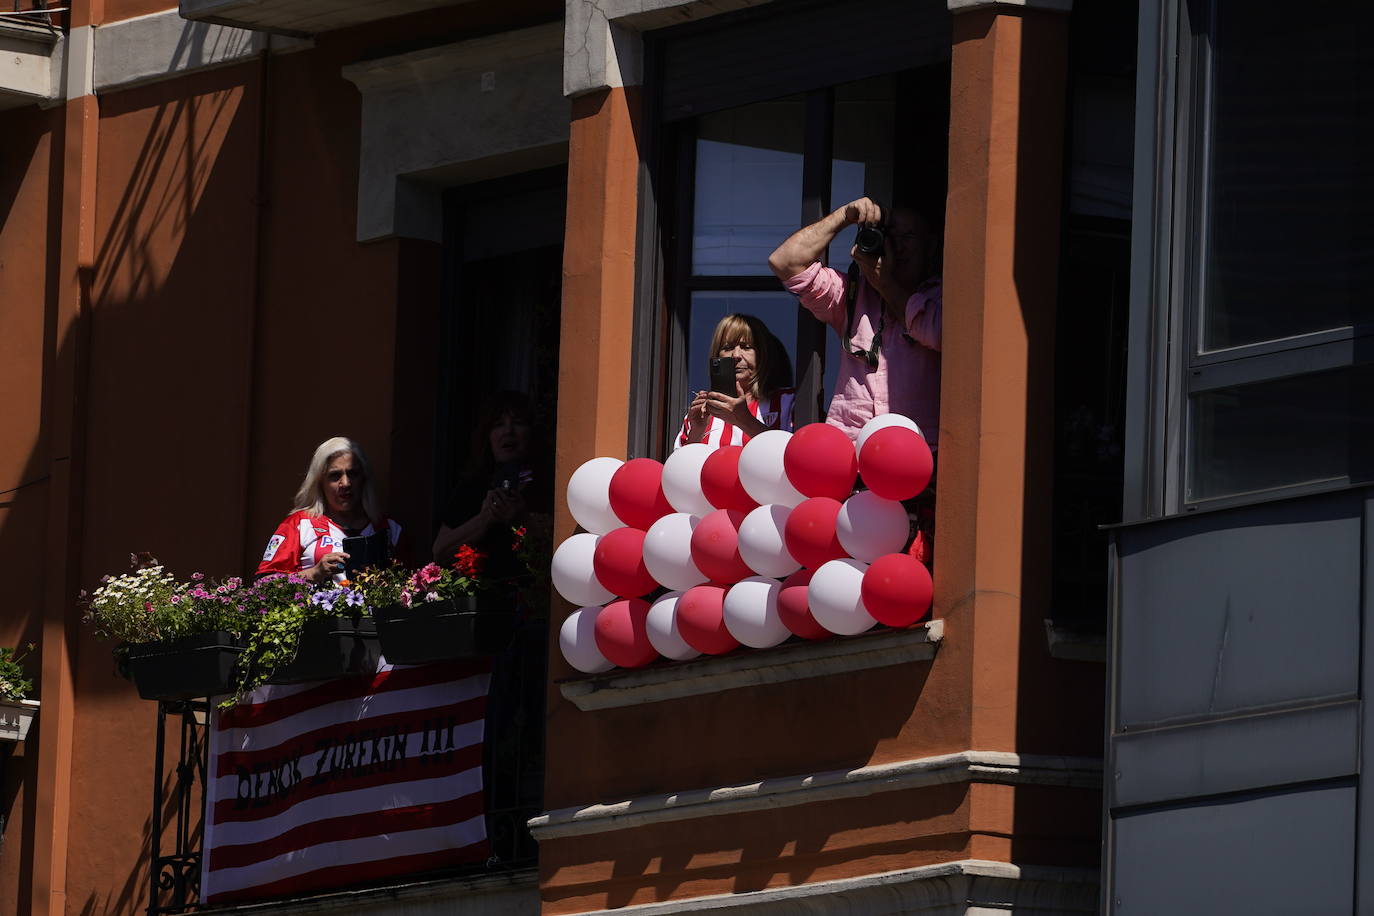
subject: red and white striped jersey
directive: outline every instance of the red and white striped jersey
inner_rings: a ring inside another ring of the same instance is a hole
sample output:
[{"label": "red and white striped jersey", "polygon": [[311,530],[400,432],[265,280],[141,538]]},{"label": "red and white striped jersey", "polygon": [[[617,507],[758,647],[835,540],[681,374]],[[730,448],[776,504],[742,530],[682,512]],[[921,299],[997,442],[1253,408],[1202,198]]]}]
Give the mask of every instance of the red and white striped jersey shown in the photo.
[{"label": "red and white striped jersey", "polygon": [[[793,412],[795,393],[792,389],[782,389],[772,394],[766,402],[749,402],[750,412],[769,429],[780,429],[791,432],[793,428]],[[744,434],[742,429],[717,417],[710,416],[706,435],[701,441],[714,447],[726,445],[742,445],[748,442],[750,437]],[[674,451],[688,443],[689,418],[684,418],[682,429],[674,444]]]},{"label": "red and white striped jersey", "polygon": [[[345,532],[325,516],[316,516],[304,511],[299,511],[287,516],[269,539],[256,575],[260,576],[270,573],[295,573],[314,566],[328,553],[341,550]],[[401,528],[394,520],[386,519],[389,545],[394,549],[400,539]],[[360,532],[360,536],[373,535],[377,529],[371,523]],[[341,574],[335,577],[337,582],[344,580]]]}]

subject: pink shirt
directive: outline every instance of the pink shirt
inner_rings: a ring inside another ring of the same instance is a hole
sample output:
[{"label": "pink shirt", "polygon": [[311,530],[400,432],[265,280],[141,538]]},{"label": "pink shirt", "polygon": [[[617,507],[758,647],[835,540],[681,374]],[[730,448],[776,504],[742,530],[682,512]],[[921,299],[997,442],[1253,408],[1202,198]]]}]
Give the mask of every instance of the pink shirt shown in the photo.
[{"label": "pink shirt", "polygon": [[[841,428],[854,440],[866,421],[882,413],[901,413],[916,422],[932,448],[937,445],[939,422],[942,309],[940,280],[934,278],[922,286],[906,303],[903,323],[886,322],[876,370],[870,370],[866,360],[842,353],[837,382],[825,422]],[[842,339],[846,331],[845,276],[816,262],[784,284],[816,318],[829,324]],[[855,349],[869,349],[884,306],[878,293],[861,280],[855,308],[851,345]]]}]

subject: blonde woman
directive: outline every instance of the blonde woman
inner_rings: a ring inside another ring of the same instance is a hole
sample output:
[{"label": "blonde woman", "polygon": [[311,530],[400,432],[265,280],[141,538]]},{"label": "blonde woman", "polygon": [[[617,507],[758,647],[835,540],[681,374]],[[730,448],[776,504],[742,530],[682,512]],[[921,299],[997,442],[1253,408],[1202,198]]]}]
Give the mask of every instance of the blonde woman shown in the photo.
[{"label": "blonde woman", "polygon": [[348,555],[342,549],[344,537],[367,537],[386,530],[388,546],[394,556],[401,534],[401,527],[378,512],[367,458],[359,444],[345,437],[335,437],[322,442],[315,450],[303,481],[296,495],[294,508],[270,538],[257,571],[258,576],[274,573],[295,573],[315,583],[323,583],[330,579],[343,580]]},{"label": "blonde woman", "polygon": [[725,316],[715,327],[710,351],[713,356],[736,358],[735,392],[697,391],[673,448],[701,442],[716,446],[740,445],[767,429],[792,430],[794,391],[790,387],[791,365],[786,352],[781,343],[756,316],[736,313]]}]

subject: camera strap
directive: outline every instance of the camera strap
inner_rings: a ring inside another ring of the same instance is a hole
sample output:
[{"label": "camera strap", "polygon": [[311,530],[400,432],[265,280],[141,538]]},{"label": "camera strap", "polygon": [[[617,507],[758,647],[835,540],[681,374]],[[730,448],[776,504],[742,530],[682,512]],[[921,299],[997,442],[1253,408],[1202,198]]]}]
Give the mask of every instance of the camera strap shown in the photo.
[{"label": "camera strap", "polygon": [[872,346],[867,349],[855,349],[852,344],[856,306],[859,289],[862,279],[858,264],[851,261],[847,273],[845,294],[846,308],[846,316],[845,331],[842,338],[842,347],[844,352],[865,362],[871,371],[876,371],[878,367],[882,335],[885,328],[885,309],[880,309],[877,327],[872,340]]}]

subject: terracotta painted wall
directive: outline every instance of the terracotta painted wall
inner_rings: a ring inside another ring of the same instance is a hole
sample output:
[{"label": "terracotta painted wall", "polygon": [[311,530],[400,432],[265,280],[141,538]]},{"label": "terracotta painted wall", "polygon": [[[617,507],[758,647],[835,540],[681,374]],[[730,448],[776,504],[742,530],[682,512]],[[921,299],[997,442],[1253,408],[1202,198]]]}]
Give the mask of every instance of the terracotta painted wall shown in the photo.
[{"label": "terracotta painted wall", "polygon": [[[360,97],[339,71],[357,59],[398,52],[408,43],[459,40],[502,26],[521,27],[560,16],[561,3],[474,4],[319,37],[313,50],[242,64],[106,94],[95,103],[93,201],[88,210],[96,265],[89,288],[89,360],[77,376],[85,407],[85,461],[77,471],[85,525],[67,549],[81,556],[80,583],[90,588],[102,573],[123,569],[129,550],[151,550],[177,571],[250,572],[272,527],[284,516],[314,444],[331,435],[353,435],[368,447],[382,490],[391,476],[395,445],[400,476],[413,478],[405,443],[429,441],[409,428],[430,415],[395,389],[397,308],[407,308],[406,339],[416,340],[415,323],[437,308],[440,261],[436,244],[410,241],[355,242]],[[0,199],[7,209],[0,230],[0,396],[6,404],[0,441],[0,492],[40,476],[50,464],[43,421],[45,353],[72,356],[73,342],[43,339],[53,326],[57,283],[64,109],[0,112]],[[76,693],[65,886],[54,888],[54,905],[74,913],[134,913],[146,906],[146,866],[155,708],[115,675],[109,649],[76,626],[72,607]],[[0,644],[36,635],[44,572],[49,487],[41,481],[0,497]],[[36,742],[31,741],[6,767],[0,800],[7,824],[0,852],[0,914],[31,912]],[[79,11],[79,20],[111,21],[166,5],[120,1]],[[431,456],[423,454],[410,506],[422,503]],[[398,396],[406,408],[402,434],[393,427]],[[428,540],[422,518],[417,543]]]},{"label": "terracotta painted wall", "polygon": [[[53,306],[50,259],[57,246],[50,179],[61,163],[53,158],[60,146],[61,112],[34,110],[8,114],[4,119],[5,142],[0,145],[0,211],[7,214],[0,226],[0,399],[3,433],[0,437],[0,645],[16,646],[39,641],[43,586],[43,551],[50,490],[47,480],[49,453],[43,414],[44,339]],[[29,901],[13,892],[29,862],[24,841],[24,825],[33,819],[36,742],[21,745],[5,760],[0,789],[0,813],[6,824],[0,844],[0,915],[26,916]],[[29,676],[37,686],[39,669],[38,650],[28,661]]]}]

